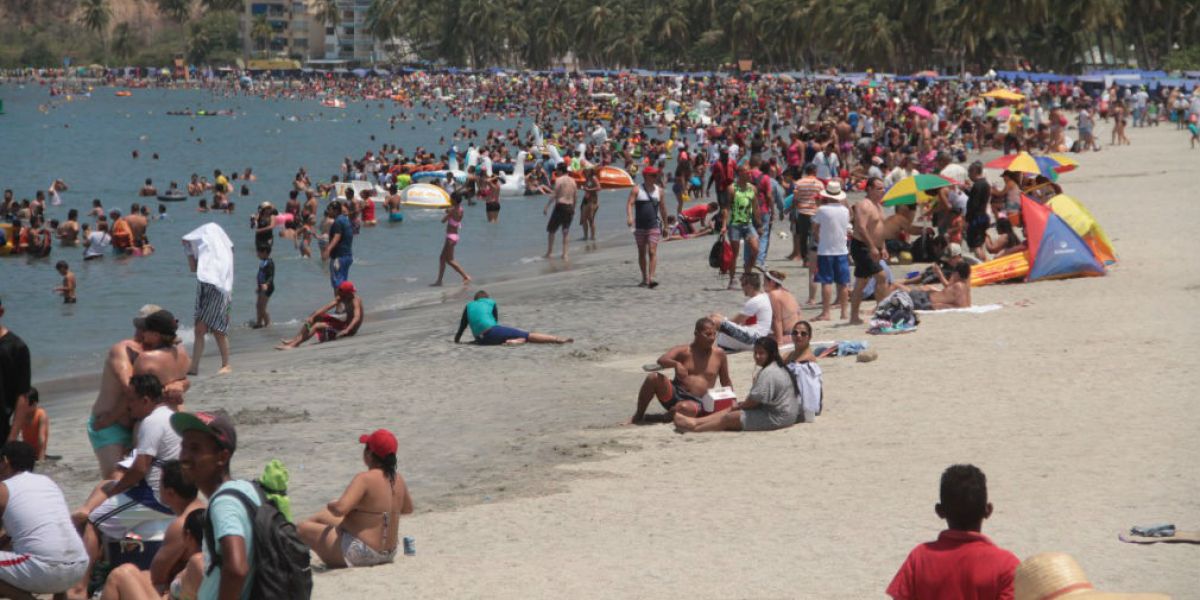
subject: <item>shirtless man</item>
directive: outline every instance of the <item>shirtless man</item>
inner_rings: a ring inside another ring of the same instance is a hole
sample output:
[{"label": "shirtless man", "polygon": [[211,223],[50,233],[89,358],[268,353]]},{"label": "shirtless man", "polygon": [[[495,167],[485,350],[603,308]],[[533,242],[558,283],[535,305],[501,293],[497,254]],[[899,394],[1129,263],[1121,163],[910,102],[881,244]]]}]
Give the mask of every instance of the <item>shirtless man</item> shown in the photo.
[{"label": "shirtless man", "polygon": [[696,321],[694,340],[688,345],[681,345],[670,349],[656,361],[661,368],[673,368],[676,372],[673,380],[658,372],[647,375],[639,392],[636,412],[627,424],[638,424],[646,421],[645,412],[652,398],[657,397],[666,410],[665,421],[670,422],[676,413],[694,417],[699,415],[701,410],[700,400],[719,380],[722,386],[732,387],[725,351],[716,346],[717,325],[707,317]]},{"label": "shirtless man", "polygon": [[885,190],[883,180],[873,177],[868,179],[866,186],[867,198],[855,204],[851,209],[853,228],[850,246],[850,254],[853,261],[855,282],[851,297],[850,325],[862,324],[859,312],[864,290],[869,279],[874,278],[876,282],[876,297],[885,297],[888,286],[885,273],[879,263],[880,259],[887,259],[888,255],[882,233],[882,200]]},{"label": "shirtless man", "polygon": [[187,375],[190,365],[190,357],[176,336],[178,323],[173,314],[165,310],[159,310],[147,316],[142,322],[141,336],[142,352],[133,363],[133,375],[151,374],[157,377],[160,382],[164,382],[164,399],[178,410],[182,408],[184,395],[191,385]]},{"label": "shirtless man", "polygon": [[[319,342],[326,342],[342,337],[354,336],[363,322],[363,305],[354,283],[345,280],[337,287],[335,299],[323,306],[308,317],[294,338],[281,340],[280,345],[276,346],[277,350],[294,349],[315,335]],[[339,306],[345,310],[345,319],[334,317],[329,313]]]},{"label": "shirtless man", "polygon": [[932,285],[908,287],[900,285],[900,289],[908,293],[913,302],[914,310],[938,310],[956,308],[967,308],[971,306],[971,292],[970,281],[971,265],[965,262],[960,262],[952,268],[948,279],[935,264],[934,273],[939,277],[943,289],[938,289]]},{"label": "shirtless man", "polygon": [[157,196],[157,191],[156,187],[152,183],[152,179],[147,178],[144,184],[139,191],[139,196],[144,197],[152,197]]},{"label": "shirtless man", "polygon": [[129,215],[125,217],[125,221],[128,223],[133,235],[133,243],[135,247],[142,247],[145,243],[145,233],[147,228],[148,222],[147,218],[141,214],[141,208],[138,203],[132,203]]},{"label": "shirtless man", "polygon": [[773,338],[782,345],[788,341],[790,333],[797,322],[801,321],[801,310],[795,298],[784,286],[783,282],[787,275],[779,271],[769,271],[763,270],[762,272],[766,280],[765,289],[771,304],[772,314],[772,322],[771,329]]}]

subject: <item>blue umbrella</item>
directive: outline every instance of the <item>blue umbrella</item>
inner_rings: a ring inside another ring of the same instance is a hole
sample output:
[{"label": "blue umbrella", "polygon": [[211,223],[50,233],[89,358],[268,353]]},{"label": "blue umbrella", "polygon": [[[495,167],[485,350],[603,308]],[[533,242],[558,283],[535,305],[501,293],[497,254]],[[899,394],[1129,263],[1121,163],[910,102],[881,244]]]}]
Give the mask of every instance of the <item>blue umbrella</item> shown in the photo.
[{"label": "blue umbrella", "polygon": [[360,69],[355,69],[351,71],[354,75],[360,78],[366,77],[368,73],[368,69],[358,68]]}]

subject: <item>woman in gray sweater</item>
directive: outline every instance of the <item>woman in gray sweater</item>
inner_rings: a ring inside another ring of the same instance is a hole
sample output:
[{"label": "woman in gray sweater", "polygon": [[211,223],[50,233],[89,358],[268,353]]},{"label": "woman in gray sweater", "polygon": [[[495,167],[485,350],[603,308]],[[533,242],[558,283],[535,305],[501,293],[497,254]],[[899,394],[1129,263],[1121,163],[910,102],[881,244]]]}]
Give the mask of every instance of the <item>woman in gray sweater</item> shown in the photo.
[{"label": "woman in gray sweater", "polygon": [[761,368],[746,399],[731,408],[701,417],[689,417],[676,412],[674,422],[678,430],[686,432],[733,431],[760,431],[780,429],[790,426],[796,422],[799,408],[798,391],[795,380],[787,369],[780,355],[776,341],[769,336],[758,339],[754,345],[754,361]]}]

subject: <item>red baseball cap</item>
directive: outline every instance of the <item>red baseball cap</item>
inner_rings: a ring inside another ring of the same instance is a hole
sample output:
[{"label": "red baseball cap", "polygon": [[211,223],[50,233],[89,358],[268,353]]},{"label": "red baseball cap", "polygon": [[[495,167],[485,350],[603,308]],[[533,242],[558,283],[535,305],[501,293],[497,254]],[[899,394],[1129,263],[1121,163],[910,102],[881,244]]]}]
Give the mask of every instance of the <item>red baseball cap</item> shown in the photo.
[{"label": "red baseball cap", "polygon": [[359,436],[360,443],[366,444],[367,448],[375,455],[381,458],[395,454],[398,448],[398,442],[394,435],[389,431],[385,429],[378,429],[372,433]]},{"label": "red baseball cap", "polygon": [[338,293],[350,294],[357,293],[356,286],[350,281],[345,281],[338,285],[337,289]]},{"label": "red baseball cap", "polygon": [[657,167],[651,166],[644,168],[643,173],[645,175],[658,175],[660,171]]}]

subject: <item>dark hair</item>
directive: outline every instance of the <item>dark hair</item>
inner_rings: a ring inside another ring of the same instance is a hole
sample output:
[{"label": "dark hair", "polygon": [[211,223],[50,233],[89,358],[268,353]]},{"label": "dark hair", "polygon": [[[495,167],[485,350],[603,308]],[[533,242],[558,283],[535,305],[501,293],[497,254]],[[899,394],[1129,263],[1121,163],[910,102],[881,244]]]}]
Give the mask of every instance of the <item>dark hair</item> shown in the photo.
[{"label": "dark hair", "polygon": [[185,535],[191,538],[199,545],[203,539],[203,532],[205,524],[207,520],[207,510],[204,508],[199,508],[190,512],[185,518],[183,529]]},{"label": "dark hair", "polygon": [[986,477],[982,471],[973,465],[967,464],[959,464],[947,468],[942,475],[940,485],[940,503],[942,515],[953,529],[972,528],[984,519],[988,502]]},{"label": "dark hair", "polygon": [[130,380],[130,386],[137,395],[148,397],[156,403],[162,401],[162,385],[159,379],[153,374],[140,374],[138,375],[133,375]]},{"label": "dark hair", "polygon": [[804,166],[803,171],[804,175],[812,175],[817,172],[817,168],[815,164],[809,163]]},{"label": "dark hair", "polygon": [[968,174],[972,176],[981,174],[983,171],[983,165],[979,160],[972,162],[968,169]]},{"label": "dark hair", "polygon": [[806,321],[797,321],[795,325],[793,325],[792,329],[793,331],[798,327],[802,325],[805,329],[811,339],[813,332],[813,328],[810,322]]},{"label": "dark hair", "polygon": [[36,387],[31,386],[27,394],[27,402],[32,405],[33,404],[37,404],[40,400],[40,396],[38,391]]},{"label": "dark hair", "polygon": [[18,472],[25,472],[33,470],[36,459],[36,454],[33,447],[28,443],[21,441],[9,441],[0,448],[0,458],[7,460],[11,467]]},{"label": "dark hair", "polygon": [[761,289],[762,285],[761,276],[757,273],[751,272],[742,274],[742,282],[748,285],[755,289]]},{"label": "dark hair", "polygon": [[170,489],[182,498],[190,501],[195,499],[198,494],[198,489],[194,484],[186,480],[183,475],[180,460],[171,460],[165,462],[161,467],[161,482],[160,484],[163,489]]},{"label": "dark hair", "polygon": [[715,322],[711,318],[707,317],[702,317],[696,321],[695,326],[695,331],[699,331],[702,327],[711,326],[715,326]]},{"label": "dark hair", "polygon": [[[785,363],[779,351],[778,343],[773,337],[765,336],[755,341],[754,348],[757,349],[762,348],[767,355],[767,361],[774,364],[788,373]],[[794,377],[789,375],[789,380],[791,381],[794,393],[799,397],[800,391],[798,385]]]},{"label": "dark hair", "polygon": [[971,266],[968,262],[964,261],[954,266],[955,273],[956,271],[960,278],[966,281],[969,281],[971,276]]},{"label": "dark hair", "polygon": [[56,263],[55,267],[56,269],[63,268],[69,268],[69,266],[67,262],[63,260],[61,260]]},{"label": "dark hair", "polygon": [[873,186],[875,182],[883,182],[882,178],[872,176],[867,178],[864,189],[869,191]]},{"label": "dark hair", "polygon": [[486,291],[482,290],[480,290],[474,295],[474,299],[477,300],[490,297]]}]

